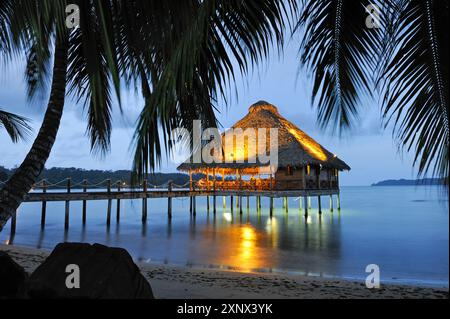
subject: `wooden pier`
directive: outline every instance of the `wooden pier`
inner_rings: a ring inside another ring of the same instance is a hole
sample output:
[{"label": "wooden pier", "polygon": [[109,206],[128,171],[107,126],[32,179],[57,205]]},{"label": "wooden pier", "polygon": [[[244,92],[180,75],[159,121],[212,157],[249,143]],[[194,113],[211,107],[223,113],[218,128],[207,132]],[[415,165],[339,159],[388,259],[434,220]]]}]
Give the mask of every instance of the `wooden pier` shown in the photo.
[{"label": "wooden pier", "polygon": [[[142,199],[142,222],[146,222],[148,214],[148,200],[155,199],[167,198],[168,202],[167,210],[168,218],[172,218],[172,198],[190,198],[190,213],[196,216],[196,197],[207,197],[207,210],[210,210],[209,200],[212,196],[213,212],[216,213],[216,200],[218,196],[223,197],[223,207],[226,208],[226,198],[230,196],[230,207],[233,212],[235,204],[241,214],[244,207],[243,198],[246,198],[246,204],[248,210],[250,197],[256,198],[256,211],[261,212],[261,197],[266,197],[270,199],[269,204],[270,217],[274,214],[274,198],[283,198],[283,210],[288,214],[288,198],[298,198],[300,212],[302,208],[302,198],[304,202],[304,213],[307,217],[311,197],[317,197],[319,213],[322,213],[321,197],[330,196],[330,212],[333,212],[333,195],[337,195],[337,208],[340,209],[339,188],[315,189],[283,190],[253,190],[245,189],[209,190],[205,189],[193,190],[185,185],[176,185],[170,182],[164,185],[151,185],[146,181],[137,187],[130,188],[120,181],[113,183],[109,180],[94,185],[90,185],[86,180],[78,184],[72,184],[72,180],[68,179],[55,184],[50,184],[46,181],[42,181],[35,185],[34,190],[26,195],[23,202],[42,202],[41,221],[41,227],[44,229],[48,202],[65,202],[65,221],[64,228],[69,230],[70,210],[70,202],[77,201],[82,201],[82,224],[86,225],[88,201],[107,201],[106,216],[106,225],[110,227],[111,219],[112,201],[117,201],[116,214],[116,221],[120,221],[121,200],[129,200]],[[16,231],[16,215],[11,220],[11,234]]]}]

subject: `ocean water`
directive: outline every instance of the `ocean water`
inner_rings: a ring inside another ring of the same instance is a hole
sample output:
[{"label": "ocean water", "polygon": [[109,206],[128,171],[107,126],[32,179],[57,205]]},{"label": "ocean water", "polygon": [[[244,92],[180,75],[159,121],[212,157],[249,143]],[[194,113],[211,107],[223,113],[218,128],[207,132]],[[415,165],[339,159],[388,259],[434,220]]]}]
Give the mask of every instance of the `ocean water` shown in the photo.
[{"label": "ocean water", "polygon": [[195,217],[189,214],[189,199],[173,199],[173,217],[170,222],[167,217],[167,199],[149,199],[148,220],[144,225],[141,220],[141,200],[121,200],[121,222],[115,223],[116,202],[113,201],[111,227],[106,227],[106,201],[88,201],[87,225],[83,227],[81,221],[81,202],[71,202],[70,229],[64,232],[64,203],[47,202],[47,222],[44,231],[40,229],[41,203],[27,203],[22,205],[18,212],[16,234],[11,238],[9,224],[0,235],[0,241],[5,244],[44,248],[50,250],[58,243],[63,241],[96,243],[125,248],[138,261],[198,267],[226,269],[248,272],[275,272],[363,280],[367,277],[366,266],[373,263],[379,266],[382,282],[445,287],[449,287],[449,223],[448,200],[437,187],[423,187],[396,186],[390,187],[341,187],[341,210],[329,211],[329,197],[322,197],[323,215],[318,215],[316,198],[311,199],[312,207],[306,220],[297,199],[289,198],[289,210],[287,214],[282,207],[282,199],[276,199],[274,215],[270,219],[268,199],[263,199],[261,214],[256,213],[256,199],[251,197],[247,208],[246,198],[243,199],[243,214],[235,207],[231,213],[229,197],[227,207],[223,208],[222,197],[217,197],[217,212],[213,213],[211,197],[211,211],[207,212],[205,198],[197,198],[197,213]]}]

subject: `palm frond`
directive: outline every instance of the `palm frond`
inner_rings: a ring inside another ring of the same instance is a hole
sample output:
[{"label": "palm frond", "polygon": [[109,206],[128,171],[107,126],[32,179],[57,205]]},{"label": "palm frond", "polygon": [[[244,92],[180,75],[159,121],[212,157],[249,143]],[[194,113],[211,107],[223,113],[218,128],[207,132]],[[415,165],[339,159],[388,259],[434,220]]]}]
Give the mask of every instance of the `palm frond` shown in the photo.
[{"label": "palm frond", "polygon": [[368,28],[365,24],[368,14],[365,8],[375,1],[335,0],[319,0],[317,1],[305,1],[302,7],[300,18],[295,30],[302,33],[303,39],[300,45],[300,62],[313,76],[313,89],[312,93],[313,105],[318,109],[318,122],[324,128],[329,128],[334,132],[340,132],[351,127],[357,121],[363,95],[370,97],[372,91],[374,79],[369,76],[376,69],[377,55],[381,39],[379,30],[375,28]]},{"label": "palm frond", "polygon": [[[171,145],[168,139],[176,127],[184,127],[191,133],[193,120],[201,120],[203,127],[217,127],[215,102],[220,96],[226,100],[226,92],[237,71],[233,65],[232,60],[236,61],[240,72],[246,73],[249,66],[257,63],[267,56],[273,42],[281,48],[284,39],[285,19],[288,6],[296,7],[291,1],[263,0],[251,0],[247,1],[235,0],[220,1],[216,0],[196,1],[192,0],[174,4],[167,4],[160,10],[172,10],[161,15],[166,19],[158,22],[156,41],[160,40],[166,44],[161,48],[155,47],[153,59],[158,66],[156,76],[150,76],[152,92],[140,116],[135,135],[135,170],[141,175],[154,167],[161,155],[158,136],[151,133],[156,127],[160,128],[166,138],[162,143],[170,149]],[[162,24],[165,30],[159,30]]]},{"label": "palm frond", "polygon": [[448,108],[448,62],[449,58],[448,17],[449,1],[433,0],[420,1],[412,0],[398,6],[398,16],[399,22],[391,39],[391,55],[383,67],[384,113],[388,123],[394,123],[394,129],[395,135],[401,147],[414,152],[414,163],[418,168],[420,175],[426,175],[431,169],[433,175],[440,176],[448,181],[449,169],[448,147],[449,143]]},{"label": "palm frond", "polygon": [[31,127],[28,123],[29,119],[1,110],[0,108],[0,128],[3,126],[13,142],[15,143],[22,139],[23,141],[29,135],[31,131]]}]

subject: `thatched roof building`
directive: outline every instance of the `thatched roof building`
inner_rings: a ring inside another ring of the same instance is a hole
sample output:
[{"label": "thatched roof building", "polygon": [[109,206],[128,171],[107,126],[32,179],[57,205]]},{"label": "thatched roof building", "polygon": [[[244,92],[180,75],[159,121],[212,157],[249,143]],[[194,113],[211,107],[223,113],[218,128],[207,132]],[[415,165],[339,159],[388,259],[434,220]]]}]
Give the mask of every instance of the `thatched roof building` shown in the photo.
[{"label": "thatched roof building", "polygon": [[[328,168],[340,170],[350,170],[350,167],[343,161],[322,146],[295,125],[280,115],[277,108],[273,105],[264,101],[260,101],[249,107],[249,113],[242,119],[233,125],[232,129],[241,128],[243,132],[236,134],[235,140],[239,140],[241,134],[245,136],[245,130],[249,128],[274,128],[278,129],[278,145],[275,145],[278,152],[278,169],[283,169],[289,167],[298,168],[310,165],[314,166],[319,165],[323,168]],[[194,163],[195,154],[177,168],[182,171],[206,172],[215,168],[219,171],[225,170],[229,173],[234,173],[238,168],[243,175],[251,174],[262,167],[267,166],[267,163],[261,163],[258,158],[255,158],[255,146],[251,151],[248,146],[259,144],[260,141],[252,141],[253,136],[248,136],[245,143],[235,143],[233,150],[229,155],[225,152],[214,155],[215,160],[211,163],[205,163],[203,160],[198,163]],[[224,132],[222,135],[222,145],[234,144]],[[267,133],[265,141],[267,149],[273,150],[274,146],[270,142],[269,133]]]}]

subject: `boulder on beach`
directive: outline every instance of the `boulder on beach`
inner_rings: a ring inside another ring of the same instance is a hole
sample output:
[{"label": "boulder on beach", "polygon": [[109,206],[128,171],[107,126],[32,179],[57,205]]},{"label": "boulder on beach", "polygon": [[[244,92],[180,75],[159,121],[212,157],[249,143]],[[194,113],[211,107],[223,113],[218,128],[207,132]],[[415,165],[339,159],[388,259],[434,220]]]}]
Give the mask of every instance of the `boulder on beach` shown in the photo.
[{"label": "boulder on beach", "polygon": [[26,297],[26,292],[27,282],[28,276],[24,269],[19,265],[5,252],[0,251],[0,299],[9,298],[22,298]]},{"label": "boulder on beach", "polygon": [[48,258],[31,274],[29,282],[29,297],[34,298],[76,298],[99,299],[154,299],[151,287],[136,265],[127,251],[120,248],[111,248],[98,244],[64,243],[57,245]]}]

